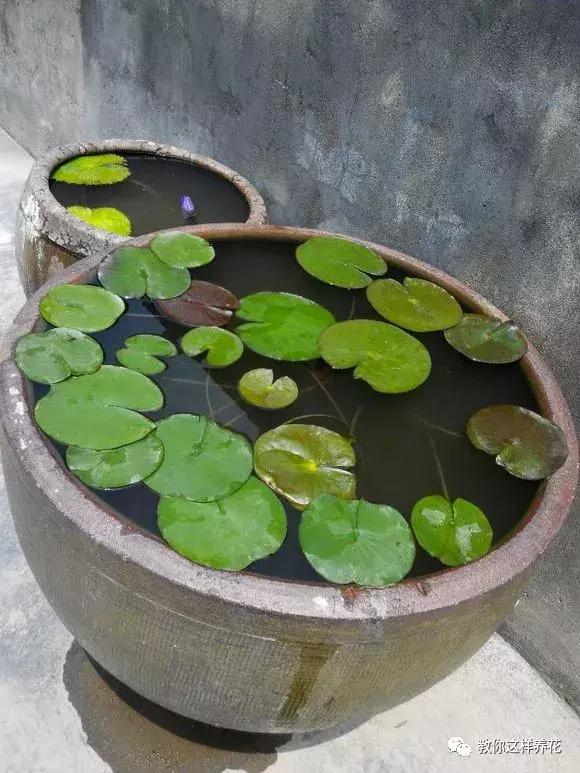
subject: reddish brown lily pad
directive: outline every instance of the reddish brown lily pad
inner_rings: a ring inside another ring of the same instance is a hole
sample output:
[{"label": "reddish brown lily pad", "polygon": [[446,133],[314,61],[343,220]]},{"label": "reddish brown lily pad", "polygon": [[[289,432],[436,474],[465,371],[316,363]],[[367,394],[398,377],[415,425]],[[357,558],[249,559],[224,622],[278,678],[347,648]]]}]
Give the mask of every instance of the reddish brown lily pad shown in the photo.
[{"label": "reddish brown lily pad", "polygon": [[238,309],[240,304],[236,296],[228,290],[216,284],[198,280],[193,280],[186,292],[179,296],[168,300],[155,299],[155,307],[165,317],[177,323],[188,327],[209,326],[224,326],[228,324],[234,311]]}]

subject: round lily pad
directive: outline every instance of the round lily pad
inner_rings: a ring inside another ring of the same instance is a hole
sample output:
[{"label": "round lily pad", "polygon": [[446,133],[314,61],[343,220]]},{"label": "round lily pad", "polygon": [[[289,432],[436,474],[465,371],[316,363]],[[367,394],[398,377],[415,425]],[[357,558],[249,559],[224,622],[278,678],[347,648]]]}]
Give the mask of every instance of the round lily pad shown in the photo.
[{"label": "round lily pad", "polygon": [[177,350],[173,343],[160,336],[147,334],[131,336],[125,340],[125,348],[116,352],[116,358],[123,366],[147,375],[153,375],[163,372],[166,368],[166,364],[157,358],[161,356],[172,356],[176,354]]},{"label": "round lily pad", "polygon": [[69,446],[66,453],[66,461],[69,468],[81,481],[92,488],[113,489],[131,485],[139,482],[152,474],[159,466],[163,457],[163,447],[162,442],[151,433],[141,440],[121,447],[109,450],[94,450],[73,446]]},{"label": "round lily pad", "polygon": [[377,276],[385,274],[388,268],[386,263],[371,249],[355,242],[342,238],[321,236],[310,238],[296,249],[296,259],[303,269],[313,276],[322,281],[335,286],[352,289],[363,288],[370,284],[372,280],[368,275]]},{"label": "round lily pad", "polygon": [[200,503],[177,497],[161,497],[158,508],[158,527],[163,537],[173,549],[192,561],[212,568],[233,571],[242,570],[255,561],[276,552],[285,539],[287,526],[284,508],[273,492],[261,482],[252,476],[233,494],[216,502]]},{"label": "round lily pad", "polygon": [[94,332],[106,329],[113,325],[126,308],[122,299],[112,292],[99,287],[88,285],[60,284],[52,288],[40,301],[40,313],[45,320],[56,327],[69,327],[85,332]]},{"label": "round lily pad", "polygon": [[157,235],[150,243],[149,248],[160,260],[169,266],[187,268],[199,267],[212,261],[215,256],[215,251],[211,244],[201,237],[185,232],[174,231]]},{"label": "round lily pad", "polygon": [[191,281],[189,271],[185,268],[178,268],[170,266],[158,259],[152,251],[146,248],[130,247],[121,247],[108,256],[99,266],[98,275],[101,284],[109,290],[125,298],[139,298],[145,295],[152,299],[163,299],[172,298],[180,295],[186,291]]},{"label": "round lily pad", "polygon": [[26,335],[18,341],[15,350],[15,361],[21,371],[30,379],[38,383],[49,384],[60,382],[72,375],[80,375],[94,372],[99,368],[103,360],[103,351],[96,341],[78,330],[70,328],[58,327],[45,332]]},{"label": "round lily pad", "polygon": [[309,562],[319,574],[332,583],[347,583],[375,587],[379,587],[398,582],[409,573],[415,558],[415,544],[410,527],[400,513],[390,506],[373,504],[364,500],[346,501],[335,496],[324,494],[312,501],[302,516],[299,529],[300,546]]},{"label": "round lily pad", "polygon": [[326,330],[320,338],[320,353],[324,360],[335,369],[344,369],[354,367],[354,378],[361,378],[377,391],[384,393],[399,393],[409,391],[416,388],[426,380],[431,370],[431,359],[428,351],[422,343],[412,336],[399,328],[382,322],[369,320],[352,320],[337,323]]},{"label": "round lily pad", "polygon": [[224,326],[228,324],[235,310],[239,307],[239,301],[230,291],[218,285],[194,279],[184,294],[172,299],[155,301],[155,306],[162,315],[171,320],[187,327],[208,326]]},{"label": "round lily pad", "polygon": [[458,324],[462,317],[462,309],[458,302],[443,288],[431,282],[422,279],[406,277],[402,284],[392,279],[381,279],[370,284],[366,291],[368,300],[376,311],[389,321],[406,329],[416,332],[426,332],[442,330]]},{"label": "round lily pad", "polygon": [[518,360],[524,356],[527,350],[527,341],[520,329],[511,321],[503,321],[477,314],[465,314],[457,326],[445,330],[444,335],[448,343],[458,351],[470,359],[479,362],[494,364],[501,364],[510,363]]},{"label": "round lily pad", "polygon": [[34,412],[37,423],[45,433],[60,443],[98,450],[115,448],[132,443],[148,435],[155,427],[152,421],[136,412],[157,410],[163,406],[163,394],[156,384],[142,374],[120,367],[105,365],[90,375],[73,376],[52,386],[48,394],[37,402]]},{"label": "round lily pad", "polygon": [[251,405],[266,409],[281,409],[287,407],[298,398],[298,388],[296,382],[291,378],[284,376],[274,381],[274,374],[271,369],[259,368],[246,372],[239,381],[238,390],[242,398]]},{"label": "round lily pad", "polygon": [[478,449],[495,456],[495,462],[516,477],[529,480],[540,480],[548,477],[561,467],[569,454],[564,433],[557,425],[533,411],[514,405],[494,405],[479,410],[468,421],[466,431],[471,443]]},{"label": "round lily pad", "polygon": [[69,206],[66,210],[74,216],[82,220],[92,226],[118,235],[127,237],[131,235],[132,228],[130,219],[121,211],[115,208],[107,207],[90,209],[89,207],[77,206]]},{"label": "round lily pad", "polygon": [[318,341],[324,330],[334,323],[335,319],[329,311],[312,300],[284,292],[259,292],[242,298],[236,317],[248,322],[239,326],[236,331],[246,346],[257,353],[277,360],[300,361],[314,359],[319,356]]},{"label": "round lily pad", "polygon": [[412,509],[411,524],[417,540],[424,550],[448,566],[456,566],[463,565],[481,557],[489,551],[493,535],[491,526],[486,516],[476,505],[462,498],[457,498],[452,503],[441,495],[429,495],[418,501]]},{"label": "round lily pad", "polygon": [[51,174],[52,179],[65,183],[83,185],[104,185],[121,182],[131,175],[126,159],[117,154],[99,154],[97,155],[82,155],[66,161],[57,167]]},{"label": "round lily pad", "polygon": [[242,357],[244,347],[242,342],[236,334],[215,326],[210,327],[200,327],[189,331],[181,340],[181,346],[186,355],[193,357],[206,352],[205,365],[218,368],[229,366]]},{"label": "round lily pad", "polygon": [[181,497],[197,502],[209,502],[221,499],[237,491],[250,475],[252,470],[252,452],[248,441],[242,436],[218,425],[204,416],[185,414],[177,414],[159,422],[154,435],[163,443],[165,453],[163,462],[156,472],[145,481],[149,487],[164,496]]},{"label": "round lily pad", "polygon": [[265,433],[256,440],[254,447],[254,468],[257,474],[266,484],[286,498],[299,509],[304,509],[318,494],[329,493],[345,499],[354,499],[356,487],[356,477],[350,470],[355,464],[355,454],[350,442],[339,434],[319,426],[300,424],[285,424]]}]

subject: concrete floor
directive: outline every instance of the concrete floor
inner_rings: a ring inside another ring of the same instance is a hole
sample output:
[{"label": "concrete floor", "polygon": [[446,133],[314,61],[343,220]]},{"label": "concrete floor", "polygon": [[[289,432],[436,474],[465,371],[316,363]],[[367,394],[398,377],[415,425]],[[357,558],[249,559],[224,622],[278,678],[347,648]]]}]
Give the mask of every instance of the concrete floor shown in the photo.
[{"label": "concrete floor", "polygon": [[[426,693],[352,730],[303,736],[258,737],[214,729],[184,720],[144,701],[100,671],[68,634],[43,598],[20,551],[12,525],[3,481],[0,477],[0,773],[165,773],[219,773],[223,771],[321,773],[360,771],[364,773],[461,770],[530,771],[576,771],[580,757],[580,720],[519,654],[499,636],[494,636],[467,664]],[[31,158],[0,129],[0,326],[4,330],[24,300],[13,262],[12,230],[17,199],[31,164]],[[527,753],[483,753],[478,750],[478,740],[561,740],[561,753],[535,753],[527,744]],[[469,763],[448,750],[448,738],[460,735],[472,748]]]}]

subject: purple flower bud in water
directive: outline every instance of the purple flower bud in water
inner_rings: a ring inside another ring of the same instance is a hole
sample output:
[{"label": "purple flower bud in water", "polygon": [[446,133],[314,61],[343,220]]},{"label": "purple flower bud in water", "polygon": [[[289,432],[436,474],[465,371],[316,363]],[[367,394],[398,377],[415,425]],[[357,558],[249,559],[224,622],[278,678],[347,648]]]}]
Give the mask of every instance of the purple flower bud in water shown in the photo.
[{"label": "purple flower bud in water", "polygon": [[194,203],[191,198],[187,195],[183,195],[180,199],[180,207],[183,215],[185,219],[187,219],[194,215],[196,208]]}]

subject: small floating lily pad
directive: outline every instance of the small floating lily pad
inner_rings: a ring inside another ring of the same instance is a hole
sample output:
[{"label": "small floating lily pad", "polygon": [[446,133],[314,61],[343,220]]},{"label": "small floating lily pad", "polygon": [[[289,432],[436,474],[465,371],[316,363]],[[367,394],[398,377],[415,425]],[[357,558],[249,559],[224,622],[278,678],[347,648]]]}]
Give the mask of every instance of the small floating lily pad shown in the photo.
[{"label": "small floating lily pad", "polygon": [[199,267],[212,261],[215,256],[215,251],[212,245],[201,237],[186,232],[174,231],[159,234],[150,242],[149,249],[164,263],[172,267],[190,268]]},{"label": "small floating lily pad", "polygon": [[118,235],[127,237],[131,235],[132,228],[130,219],[121,211],[115,208],[110,207],[94,208],[79,206],[71,206],[66,208],[70,214],[82,220],[92,226]]},{"label": "small floating lily pad", "polygon": [[505,364],[519,360],[526,354],[527,348],[526,338],[516,324],[511,321],[503,321],[477,314],[465,314],[459,324],[444,331],[444,335],[448,343],[463,355],[474,361],[493,364]]},{"label": "small floating lily pad", "polygon": [[111,327],[114,323],[125,310],[125,305],[122,299],[112,292],[102,288],[89,285],[61,284],[50,289],[40,302],[40,313],[45,320],[56,327],[65,327],[72,328],[85,332],[97,332]]},{"label": "small floating lily pad", "polygon": [[62,381],[72,375],[88,374],[98,370],[103,360],[103,352],[100,346],[94,339],[75,329],[60,327],[43,332],[26,335],[18,341],[15,350],[15,360],[19,369],[31,380],[43,384],[52,384]]},{"label": "small floating lily pad", "polygon": [[166,368],[166,364],[157,358],[161,356],[172,356],[176,354],[177,350],[173,343],[158,335],[141,334],[130,337],[125,340],[125,348],[116,351],[116,358],[123,366],[147,375],[153,375],[163,372]]},{"label": "small floating lily pad", "polygon": [[254,447],[254,468],[258,476],[275,491],[282,495],[301,510],[320,494],[327,493],[346,499],[354,499],[356,487],[356,477],[350,470],[355,464],[355,454],[350,442],[339,434],[319,426],[300,424],[285,424],[265,433],[256,440]]},{"label": "small floating lily pad", "polygon": [[217,368],[226,367],[234,363],[242,356],[244,348],[241,340],[236,334],[215,326],[209,327],[200,327],[189,331],[181,340],[181,346],[185,354],[191,357],[195,357],[203,353],[207,353],[205,364]]},{"label": "small floating lily pad", "polygon": [[411,570],[415,557],[415,545],[411,529],[401,514],[391,506],[373,504],[364,500],[346,501],[335,496],[325,494],[316,498],[303,513],[299,529],[300,545],[307,559],[317,572],[330,582],[339,583],[352,583],[365,586],[379,587],[398,582]]},{"label": "small floating lily pad", "polygon": [[491,525],[482,510],[472,503],[462,498],[457,498],[452,503],[441,495],[429,495],[418,501],[412,509],[411,524],[417,540],[421,546],[428,554],[437,558],[447,566],[457,566],[466,564],[483,556],[490,550],[493,534]]},{"label": "small floating lily pad", "polygon": [[150,249],[135,247],[121,247],[108,256],[99,266],[98,275],[101,284],[109,290],[124,298],[139,298],[145,295],[152,299],[163,299],[172,298],[180,295],[186,291],[191,281],[189,271],[185,268],[177,268],[170,266],[159,260]]},{"label": "small floating lily pad", "polygon": [[164,496],[181,497],[197,502],[209,502],[224,498],[237,491],[250,475],[252,470],[252,452],[248,441],[242,436],[218,425],[204,416],[185,414],[176,414],[159,422],[154,435],[163,443],[165,453],[163,462],[157,471],[145,481],[149,487]]},{"label": "small floating lily pad", "polygon": [[296,249],[296,259],[303,269],[316,278],[331,285],[350,289],[363,288],[370,284],[372,280],[368,275],[377,276],[385,274],[388,268],[386,263],[371,249],[355,242],[342,238],[321,236],[310,238]]},{"label": "small floating lily pad", "polygon": [[60,443],[98,450],[115,448],[132,443],[148,435],[154,428],[154,423],[136,411],[156,411],[163,406],[163,394],[156,384],[142,374],[120,367],[105,365],[92,374],[71,377],[50,387],[49,394],[37,401],[34,412],[37,423],[45,433]]},{"label": "small floating lily pad", "polygon": [[370,320],[352,320],[337,323],[326,330],[320,338],[320,353],[324,360],[335,369],[344,369],[354,367],[354,378],[361,378],[377,391],[384,393],[399,393],[409,391],[416,388],[426,380],[431,370],[431,359],[428,351],[422,343],[412,336],[399,328],[382,322]]},{"label": "small floating lily pad", "polygon": [[454,297],[443,288],[431,282],[422,279],[406,277],[402,284],[392,279],[375,280],[366,290],[367,298],[375,310],[389,321],[406,329],[416,332],[426,332],[443,330],[458,324],[462,317],[462,309]]},{"label": "small floating lily pad", "polygon": [[131,175],[125,158],[117,154],[99,154],[97,155],[81,155],[66,161],[57,167],[51,174],[52,179],[65,183],[83,185],[106,185],[121,182]]},{"label": "small floating lily pad", "polygon": [[271,369],[259,368],[247,372],[241,378],[238,385],[238,390],[242,398],[251,405],[266,409],[281,409],[287,407],[298,398],[298,387],[294,380],[286,376],[274,380],[274,374]]},{"label": "small floating lily pad", "polygon": [[284,508],[273,492],[261,482],[252,476],[234,494],[215,502],[201,503],[175,497],[161,497],[158,508],[158,527],[163,537],[173,549],[192,561],[212,568],[233,571],[242,570],[255,561],[276,552],[285,539],[287,526]]},{"label": "small floating lily pad", "polygon": [[495,462],[516,477],[529,480],[540,480],[548,477],[561,467],[568,455],[568,450],[565,436],[561,428],[549,420],[530,410],[514,405],[494,405],[479,410],[468,421],[466,431],[471,442],[478,449],[495,456]]},{"label": "small floating lily pad", "polygon": [[81,481],[92,488],[113,489],[136,484],[152,474],[159,466],[163,457],[163,444],[151,433],[141,440],[121,447],[109,450],[94,450],[73,446],[69,446],[66,453],[66,461],[69,468]]},{"label": "small floating lily pad", "polygon": [[320,336],[325,329],[334,323],[334,316],[326,309],[310,299],[284,292],[259,292],[242,298],[236,316],[248,322],[239,326],[236,331],[246,346],[257,353],[277,360],[294,361],[303,361],[317,358],[319,354],[318,343]]},{"label": "small floating lily pad", "polygon": [[155,301],[155,307],[162,315],[171,320],[187,327],[208,326],[224,326],[228,324],[235,310],[239,307],[239,302],[235,295],[228,290],[215,284],[194,279],[184,294],[172,299]]}]

